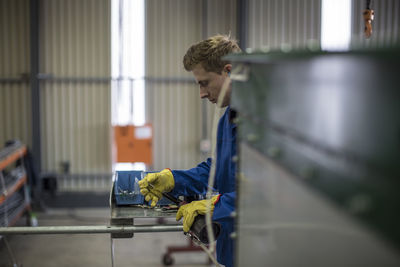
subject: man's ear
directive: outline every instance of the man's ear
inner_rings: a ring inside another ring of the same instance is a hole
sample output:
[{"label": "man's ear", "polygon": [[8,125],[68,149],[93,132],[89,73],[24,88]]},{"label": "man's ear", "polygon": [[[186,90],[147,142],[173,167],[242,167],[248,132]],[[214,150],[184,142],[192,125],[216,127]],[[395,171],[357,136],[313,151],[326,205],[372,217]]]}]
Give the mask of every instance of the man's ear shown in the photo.
[{"label": "man's ear", "polygon": [[232,68],[232,64],[226,64],[224,67],[224,71],[228,73],[229,75],[231,72]]}]

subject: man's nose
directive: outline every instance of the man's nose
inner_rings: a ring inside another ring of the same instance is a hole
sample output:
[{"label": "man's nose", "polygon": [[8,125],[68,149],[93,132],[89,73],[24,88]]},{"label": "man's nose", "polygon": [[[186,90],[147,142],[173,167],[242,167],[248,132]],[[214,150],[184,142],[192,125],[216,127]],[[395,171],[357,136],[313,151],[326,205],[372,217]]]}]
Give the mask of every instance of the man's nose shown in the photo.
[{"label": "man's nose", "polygon": [[205,90],[201,88],[200,89],[200,95],[201,99],[207,98],[208,96],[208,92]]}]

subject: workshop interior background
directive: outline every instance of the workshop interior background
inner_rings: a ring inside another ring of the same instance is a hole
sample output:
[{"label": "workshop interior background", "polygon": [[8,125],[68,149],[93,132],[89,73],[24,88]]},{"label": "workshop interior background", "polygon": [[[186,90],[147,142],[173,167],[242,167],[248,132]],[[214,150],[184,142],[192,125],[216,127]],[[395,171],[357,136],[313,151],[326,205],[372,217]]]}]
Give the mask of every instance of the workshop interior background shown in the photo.
[{"label": "workshop interior background", "polygon": [[[121,23],[130,15],[123,11],[135,1],[123,0],[0,0],[0,140],[1,148],[7,141],[16,140],[27,146],[38,174],[33,202],[39,206],[68,205],[76,199],[76,195],[83,194],[88,202],[82,201],[76,205],[89,206],[91,196],[102,205],[107,206],[112,177],[117,165],[115,126],[134,125],[133,97],[136,90],[143,90],[144,124],[151,126],[151,164],[138,165],[147,170],[160,170],[167,167],[173,169],[186,169],[194,166],[211,154],[209,145],[214,107],[206,100],[200,100],[198,89],[191,74],[185,71],[182,65],[182,58],[187,48],[192,44],[215,34],[228,34],[237,39],[244,51],[304,51],[315,50],[321,42],[321,12],[322,0],[148,0],[143,2],[144,26],[144,54],[138,55],[120,43],[117,52],[113,51],[113,37],[122,41],[129,28],[123,28]],[[375,14],[372,37],[366,39],[364,33],[364,21],[362,15],[366,0],[351,0],[351,24],[349,49],[389,48],[398,46],[400,35],[400,0],[379,0],[371,1]],[[113,59],[121,66],[125,53],[144,58],[144,71],[141,76],[132,76],[128,70],[113,71]],[[339,25],[344,17],[338,12],[334,14]],[[121,122],[119,118],[123,113],[129,117]],[[126,109],[118,109],[119,104],[124,104]],[[53,190],[49,197],[46,190]],[[125,103],[127,94],[131,98]],[[117,16],[119,20],[113,20],[113,16]]]},{"label": "workshop interior background", "polygon": [[[32,149],[36,161],[42,175],[50,173],[59,178],[59,190],[77,191],[108,190],[113,167],[112,103],[111,99],[113,84],[120,82],[111,72],[111,2],[106,0],[94,1],[34,1],[38,6],[38,16],[37,21],[30,17],[30,0],[1,0],[0,83],[0,143],[17,139]],[[320,36],[321,1],[317,0],[277,1],[248,1],[247,23],[238,26],[238,5],[236,1],[228,0],[214,1],[176,0],[158,1],[145,1],[145,108],[145,121],[153,125],[153,162],[149,169],[158,170],[167,167],[175,169],[190,168],[203,159],[205,154],[200,151],[200,140],[209,139],[211,120],[213,113],[212,105],[199,100],[197,88],[191,75],[182,68],[182,56],[189,45],[206,37],[219,33],[229,33],[237,39],[239,26],[245,26],[246,38],[246,49],[279,49],[284,45],[290,45],[292,49],[305,49],[310,42],[319,42]],[[399,2],[392,0],[373,1],[376,18],[374,22],[374,35],[367,41],[363,36],[364,23],[361,17],[365,0],[352,1],[352,29],[351,41],[357,46],[374,47],[395,45],[399,38]],[[32,91],[32,79],[36,80],[36,90]],[[339,24],[341,17],[340,12],[336,17]],[[33,26],[37,36],[31,36]],[[128,82],[132,77],[122,76]]]}]

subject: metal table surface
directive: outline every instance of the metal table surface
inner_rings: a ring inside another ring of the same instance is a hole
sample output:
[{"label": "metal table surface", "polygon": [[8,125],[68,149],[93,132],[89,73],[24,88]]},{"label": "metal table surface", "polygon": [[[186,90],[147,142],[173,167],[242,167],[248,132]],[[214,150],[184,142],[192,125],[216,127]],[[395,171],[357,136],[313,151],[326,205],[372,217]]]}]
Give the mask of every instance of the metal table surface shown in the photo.
[{"label": "metal table surface", "polygon": [[176,212],[178,210],[166,210],[161,207],[150,208],[149,206],[141,205],[133,205],[117,206],[115,202],[115,197],[113,187],[112,187],[110,195],[110,225],[80,226],[50,226],[28,227],[0,227],[0,235],[40,234],[91,234],[110,233],[112,238],[132,238],[134,233],[155,232],[176,232],[183,231],[183,227],[181,223],[171,224],[134,225],[135,219],[148,218],[175,218]]},{"label": "metal table surface", "polygon": [[111,218],[114,219],[124,219],[147,218],[164,218],[169,217],[173,218],[176,214],[176,210],[168,211],[163,211],[161,207],[150,208],[145,206],[117,206],[114,204],[112,204],[111,211]]}]

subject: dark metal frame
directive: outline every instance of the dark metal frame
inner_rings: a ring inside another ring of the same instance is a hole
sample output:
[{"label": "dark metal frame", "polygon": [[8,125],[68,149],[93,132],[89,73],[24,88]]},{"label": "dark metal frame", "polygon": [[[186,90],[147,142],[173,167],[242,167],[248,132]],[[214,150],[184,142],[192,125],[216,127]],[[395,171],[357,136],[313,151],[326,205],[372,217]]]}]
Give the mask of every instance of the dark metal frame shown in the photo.
[{"label": "dark metal frame", "polygon": [[239,42],[239,44],[242,49],[246,49],[246,48],[248,44],[248,33],[247,35],[248,29],[248,8],[249,10],[248,0],[237,0],[237,34]]},{"label": "dark metal frame", "polygon": [[30,79],[31,93],[32,115],[32,151],[35,162],[39,173],[41,172],[41,149],[40,126],[40,95],[39,80],[38,76],[39,72],[39,0],[30,0],[30,39],[31,61],[31,72]]}]

